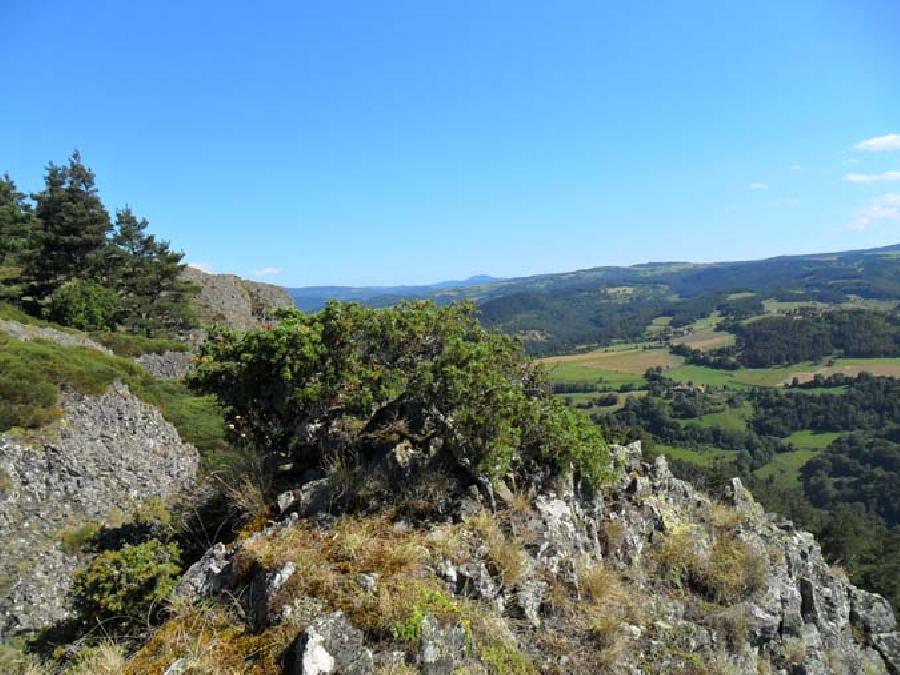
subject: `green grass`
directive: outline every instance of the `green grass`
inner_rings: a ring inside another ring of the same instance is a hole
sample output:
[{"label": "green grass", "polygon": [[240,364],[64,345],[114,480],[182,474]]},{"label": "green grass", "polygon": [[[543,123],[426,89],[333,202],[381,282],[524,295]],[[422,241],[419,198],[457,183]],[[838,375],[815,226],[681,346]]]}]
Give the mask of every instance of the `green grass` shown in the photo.
[{"label": "green grass", "polygon": [[740,386],[734,375],[735,371],[722,370],[710,368],[705,366],[691,365],[683,365],[676,368],[670,369],[665,372],[666,376],[678,382],[686,383],[691,382],[696,385],[719,386]]},{"label": "green grass", "polygon": [[690,421],[695,421],[705,427],[718,427],[729,430],[738,431],[746,430],[747,426],[747,421],[752,414],[752,405],[748,402],[744,402],[740,408],[729,408],[721,412],[711,413]]},{"label": "green grass", "polygon": [[155,380],[130,359],[105,354],[95,349],[78,346],[66,346],[39,340],[21,341],[0,333],[0,432],[15,428],[38,429],[58,419],[61,413],[57,406],[61,387],[65,386],[85,394],[102,394],[115,379],[123,382],[142,400],[160,407],[164,417],[177,427],[182,438],[194,443],[202,453],[210,454],[225,450],[223,414],[212,398],[193,395],[182,383]]},{"label": "green grass", "polygon": [[638,385],[646,383],[643,376],[621,371],[596,368],[583,365],[576,362],[560,362],[548,368],[548,375],[553,383],[578,383],[582,382],[599,383],[613,387],[617,387],[622,384],[631,384]]},{"label": "green grass", "polygon": [[150,353],[160,354],[168,351],[183,352],[188,350],[187,344],[177,340],[162,338],[152,338],[126,333],[97,331],[90,333],[90,338],[109,348],[118,356],[135,357]]},{"label": "green grass", "polygon": [[108,348],[118,356],[136,357],[149,353],[162,353],[168,351],[188,351],[186,343],[174,339],[160,338],[151,338],[127,333],[103,331],[95,331],[87,333],[36,318],[7,303],[0,303],[0,319],[10,320],[25,324],[52,329],[76,335],[84,335]]},{"label": "green grass", "polygon": [[815,432],[811,430],[802,430],[793,433],[784,439],[792,444],[799,450],[816,450],[823,449],[828,446],[831,442],[843,435],[836,432]]},{"label": "green grass", "polygon": [[756,476],[766,480],[771,476],[777,484],[787,488],[793,488],[799,486],[799,470],[820,451],[811,449],[801,449],[793,452],[783,453],[777,453],[773,460],[755,471]]}]

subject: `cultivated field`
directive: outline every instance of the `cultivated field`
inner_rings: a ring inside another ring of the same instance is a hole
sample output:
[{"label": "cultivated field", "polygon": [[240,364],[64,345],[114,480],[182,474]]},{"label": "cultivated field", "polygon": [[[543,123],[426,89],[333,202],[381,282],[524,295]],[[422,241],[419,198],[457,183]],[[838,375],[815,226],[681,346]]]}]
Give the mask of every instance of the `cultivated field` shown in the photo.
[{"label": "cultivated field", "polygon": [[680,365],[682,358],[672,355],[667,349],[633,349],[601,350],[579,354],[551,357],[537,360],[547,369],[552,380],[556,382],[596,381],[600,378],[608,384],[638,383],[643,381],[643,374],[647,369],[659,366],[668,369]]}]

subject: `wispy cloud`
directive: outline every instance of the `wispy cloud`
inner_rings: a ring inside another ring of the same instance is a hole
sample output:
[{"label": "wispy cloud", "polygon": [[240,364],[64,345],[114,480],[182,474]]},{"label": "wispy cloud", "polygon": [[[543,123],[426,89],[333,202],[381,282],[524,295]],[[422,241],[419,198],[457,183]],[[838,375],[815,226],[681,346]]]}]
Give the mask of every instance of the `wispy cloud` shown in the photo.
[{"label": "wispy cloud", "polygon": [[888,193],[878,197],[861,209],[848,227],[853,230],[862,231],[883,222],[900,222],[900,194],[894,193]]},{"label": "wispy cloud", "polygon": [[844,176],[844,180],[848,182],[859,183],[888,182],[900,181],[900,171],[896,170],[892,170],[879,173],[849,173]]},{"label": "wispy cloud", "polygon": [[280,268],[272,267],[267,267],[254,271],[253,274],[256,277],[260,277],[275,276],[281,273]]},{"label": "wispy cloud", "polygon": [[861,150],[877,152],[882,151],[891,151],[900,150],[900,134],[893,133],[864,140],[857,143],[853,146],[856,150]]},{"label": "wispy cloud", "polygon": [[207,273],[213,273],[213,268],[211,264],[207,263],[188,263],[188,267]]},{"label": "wispy cloud", "polygon": [[769,185],[765,183],[761,182],[755,182],[748,185],[750,190],[763,190],[768,189]]},{"label": "wispy cloud", "polygon": [[792,171],[801,171],[804,167],[800,164],[795,163],[790,165],[789,168]]}]

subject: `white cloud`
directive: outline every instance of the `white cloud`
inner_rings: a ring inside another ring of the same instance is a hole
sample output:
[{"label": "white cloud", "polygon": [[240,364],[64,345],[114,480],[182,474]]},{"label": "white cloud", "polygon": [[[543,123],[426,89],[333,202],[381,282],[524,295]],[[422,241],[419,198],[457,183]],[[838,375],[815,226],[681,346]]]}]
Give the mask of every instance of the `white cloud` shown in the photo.
[{"label": "white cloud", "polygon": [[798,164],[794,163],[796,164],[791,164],[789,167],[790,170],[795,171],[801,171],[804,167],[800,164]]},{"label": "white cloud", "polygon": [[188,263],[188,267],[207,273],[213,273],[213,268],[211,264],[207,263]]},{"label": "white cloud", "polygon": [[856,165],[860,163],[858,159],[854,158],[849,158],[844,160],[844,163],[850,165]]},{"label": "white cloud", "polygon": [[854,149],[870,151],[889,151],[900,150],[900,134],[887,134],[887,135],[870,138],[859,142],[854,145]]},{"label": "white cloud", "polygon": [[884,182],[889,182],[900,181],[900,171],[896,170],[892,170],[879,173],[849,173],[844,176],[844,180],[848,182],[861,183]]},{"label": "white cloud", "polygon": [[887,193],[875,199],[859,211],[852,223],[847,226],[851,229],[861,231],[865,230],[881,222],[900,222],[900,194],[894,193]]},{"label": "white cloud", "polygon": [[755,182],[748,185],[749,189],[754,190],[761,190],[768,189],[768,184],[760,182]]},{"label": "white cloud", "polygon": [[253,272],[253,275],[257,277],[275,276],[281,273],[280,268],[270,267],[266,267],[261,269],[260,269]]}]

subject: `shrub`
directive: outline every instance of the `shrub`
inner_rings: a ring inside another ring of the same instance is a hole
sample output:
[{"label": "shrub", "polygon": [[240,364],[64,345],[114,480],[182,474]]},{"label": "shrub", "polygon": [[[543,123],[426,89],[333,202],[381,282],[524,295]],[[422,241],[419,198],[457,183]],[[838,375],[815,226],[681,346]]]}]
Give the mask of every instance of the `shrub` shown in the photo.
[{"label": "shrub", "polygon": [[406,302],[389,309],[372,309],[352,304],[330,303],[320,313],[309,315],[293,310],[281,310],[279,323],[272,329],[239,334],[227,331],[214,336],[205,347],[198,371],[190,380],[197,389],[218,396],[246,440],[268,458],[289,452],[299,468],[323,465],[327,451],[337,444],[367,460],[405,441],[415,444],[423,439],[439,440],[442,456],[483,484],[510,471],[536,464],[566,474],[574,473],[587,487],[596,487],[605,474],[609,454],[598,429],[584,418],[546,394],[540,377],[514,339],[480,327],[471,303],[440,307],[431,302]]},{"label": "shrub", "polygon": [[46,318],[63,325],[85,330],[114,329],[119,308],[118,296],[115,291],[96,282],[81,280],[74,280],[55,290],[48,298],[43,311]]},{"label": "shrub", "polygon": [[126,546],[120,550],[103,552],[96,556],[86,568],[75,574],[73,585],[74,606],[82,621],[102,624],[107,632],[125,631],[145,626],[146,621],[160,616],[163,602],[167,600],[175,586],[177,576],[180,571],[178,548],[173,544],[165,544],[153,539],[144,543],[132,546]]}]

